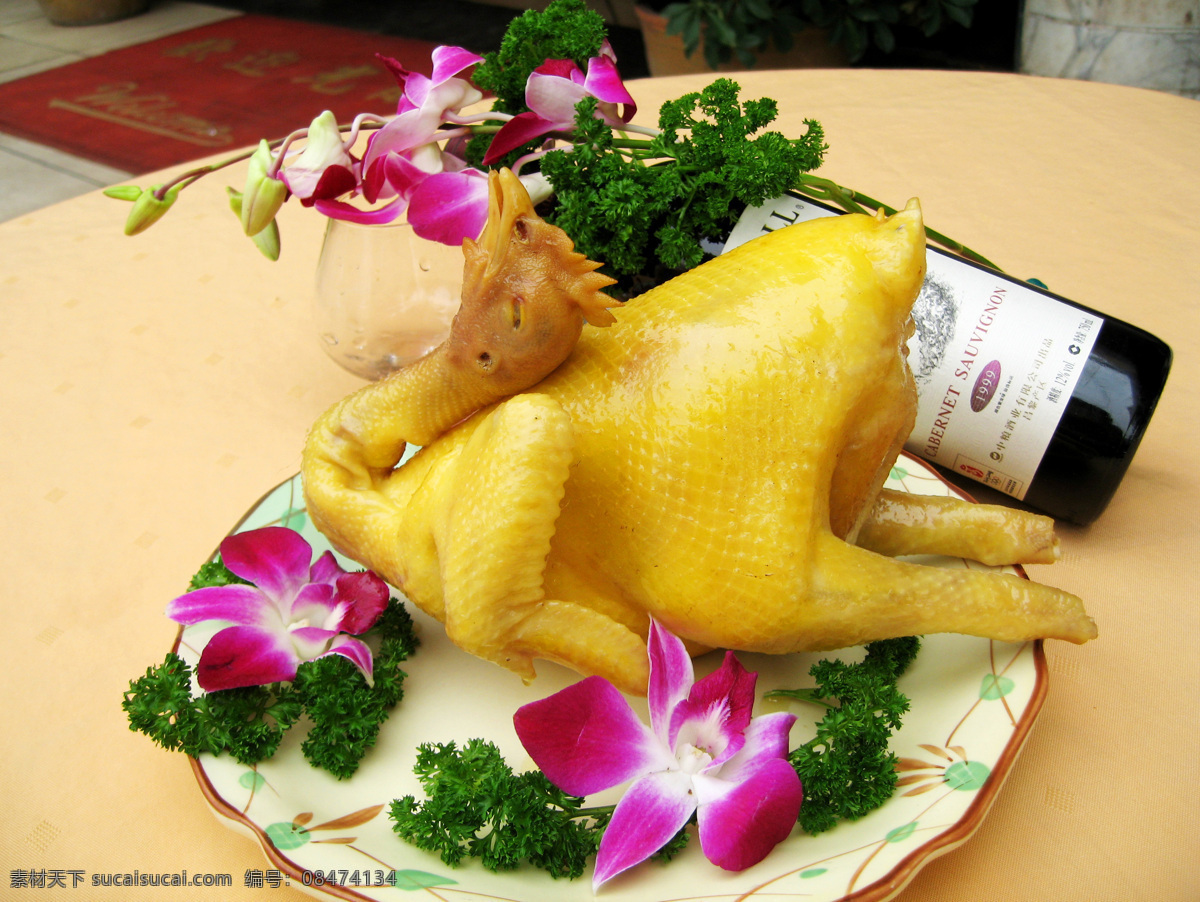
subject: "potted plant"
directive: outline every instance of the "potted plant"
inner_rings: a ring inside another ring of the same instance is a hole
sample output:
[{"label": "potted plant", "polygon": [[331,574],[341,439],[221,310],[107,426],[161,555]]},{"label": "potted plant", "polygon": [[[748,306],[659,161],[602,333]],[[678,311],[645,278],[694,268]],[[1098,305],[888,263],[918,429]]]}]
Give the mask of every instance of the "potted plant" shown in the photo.
[{"label": "potted plant", "polygon": [[[791,51],[799,40],[821,37],[820,43],[842,52],[844,64],[858,61],[871,45],[886,53],[896,48],[896,28],[913,28],[930,37],[952,23],[969,28],[977,0],[643,0],[638,9],[645,31],[647,22],[656,20],[666,35],[681,42],[684,56],[691,59],[699,49],[705,67],[712,69],[767,67],[778,63],[763,64],[763,54]],[[656,40],[647,34],[648,56]],[[808,65],[830,65],[827,61],[819,60]],[[652,59],[651,74],[667,74],[656,70]]]}]

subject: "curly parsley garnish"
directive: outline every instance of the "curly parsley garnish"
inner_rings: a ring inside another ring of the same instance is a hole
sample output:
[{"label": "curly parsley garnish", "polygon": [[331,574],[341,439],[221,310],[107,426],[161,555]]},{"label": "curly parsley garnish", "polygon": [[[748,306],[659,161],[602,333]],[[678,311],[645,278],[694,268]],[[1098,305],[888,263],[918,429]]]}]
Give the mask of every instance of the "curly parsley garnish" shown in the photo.
[{"label": "curly parsley garnish", "polygon": [[777,117],[776,103],[769,99],[740,101],[738,83],[722,77],[704,89],[663,104],[659,117],[660,135],[644,139],[621,136],[594,115],[595,98],[580,102],[570,150],[554,150],[541,159],[542,172],[555,187],[556,201],[545,217],[570,235],[580,253],[605,262],[626,295],[639,291],[639,275],[654,274],[654,279],[699,265],[706,255],[705,241],[722,241],[743,209],[781,195],[799,182],[802,174],[819,166],[826,146],[820,124],[806,119],[807,133],[795,140],[765,129]]},{"label": "curly parsley garnish", "polygon": [[[414,770],[427,797],[421,802],[411,795],[393,801],[390,811],[394,832],[405,841],[427,851],[437,852],[446,864],[457,867],[465,857],[477,857],[488,870],[510,871],[525,861],[555,877],[578,878],[595,852],[615,806],[582,807],[584,799],[566,794],[551,783],[540,771],[513,772],[494,743],[473,738],[460,749],[455,742],[420,745]],[[688,843],[688,833],[682,829],[654,858],[668,861]]]},{"label": "curly parsley garnish", "polygon": [[[122,702],[131,730],[143,733],[164,749],[192,755],[229,753],[242,764],[253,764],[272,757],[286,732],[305,715],[312,725],[300,748],[306,760],[343,780],[353,775],[366,753],[374,746],[381,726],[402,696],[405,672],[400,666],[419,645],[407,610],[393,597],[377,622],[362,638],[378,641],[379,650],[373,656],[373,686],[369,686],[352,662],[336,654],[300,664],[294,681],[192,694],[192,669],[176,652],[168,652],[163,662],[131,682]],[[217,561],[206,564],[192,580],[191,589],[243,582]]]},{"label": "curly parsley garnish", "polygon": [[889,748],[889,740],[909,708],[909,700],[897,687],[897,682],[916,656],[921,645],[917,636],[872,642],[866,646],[866,657],[858,664],[829,659],[816,662],[809,672],[818,684],[813,688],[771,691],[766,697],[793,699],[821,704],[828,709],[812,739],[791,751],[789,759],[802,780],[805,794],[799,817],[800,826],[811,835],[830,829],[840,820],[855,820],[882,805],[893,795],[897,783],[896,756]]}]

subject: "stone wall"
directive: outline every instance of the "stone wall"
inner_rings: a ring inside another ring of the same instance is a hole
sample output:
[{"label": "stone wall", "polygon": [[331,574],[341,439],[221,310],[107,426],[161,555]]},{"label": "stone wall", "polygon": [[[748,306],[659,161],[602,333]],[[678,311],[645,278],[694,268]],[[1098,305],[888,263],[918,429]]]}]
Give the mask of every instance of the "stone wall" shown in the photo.
[{"label": "stone wall", "polygon": [[1020,71],[1030,74],[1082,79],[1148,88],[1200,99],[1200,0],[1025,0],[1020,57]]}]

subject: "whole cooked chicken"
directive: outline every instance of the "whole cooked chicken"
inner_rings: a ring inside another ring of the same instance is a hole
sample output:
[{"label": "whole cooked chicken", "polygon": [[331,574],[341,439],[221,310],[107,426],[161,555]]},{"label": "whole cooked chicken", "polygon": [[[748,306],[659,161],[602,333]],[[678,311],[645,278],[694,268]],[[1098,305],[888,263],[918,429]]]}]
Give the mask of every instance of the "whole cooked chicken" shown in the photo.
[{"label": "whole cooked chicken", "polygon": [[[507,172],[491,175],[490,219],[478,243],[466,241],[463,304],[446,342],[425,358],[333,406],[313,427],[302,460],[309,515],[338,549],[379,573],[435,619],[459,647],[532,679],[536,657],[605,677],[628,693],[645,693],[648,674],[645,640],[651,615],[697,652],[714,647],[770,653],[834,649],[901,635],[956,632],[1007,640],[1052,637],[1083,643],[1097,634],[1079,599],[1067,593],[996,571],[931,567],[887,556],[941,552],[997,564],[1054,560],[1058,547],[1049,519],[1003,508],[881,491],[884,480],[912,426],[917,396],[906,358],[910,308],[924,278],[925,237],[917,202],[889,218],[849,215],[794,225],[754,240],[612,310],[598,266],[574,251],[565,233],[539,219],[518,180]],[[409,442],[424,446],[401,466],[396,466]]]}]

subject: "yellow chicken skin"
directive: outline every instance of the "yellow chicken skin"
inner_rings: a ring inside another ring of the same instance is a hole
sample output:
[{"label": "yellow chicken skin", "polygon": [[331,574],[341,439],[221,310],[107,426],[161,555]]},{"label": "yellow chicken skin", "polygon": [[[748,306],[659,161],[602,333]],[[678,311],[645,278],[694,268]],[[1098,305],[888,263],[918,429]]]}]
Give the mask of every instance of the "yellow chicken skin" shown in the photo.
[{"label": "yellow chicken skin", "polygon": [[[923,279],[925,238],[917,204],[889,218],[851,215],[798,224],[760,238],[623,304],[608,329],[582,329],[611,322],[604,280],[559,231],[538,219],[515,176],[493,175],[491,214],[478,246],[467,241],[463,306],[446,343],[425,359],[341,401],[315,424],[304,452],[303,473],[310,516],[338,549],[375,570],[444,626],[457,645],[532,680],[536,657],[605,677],[628,693],[644,693],[648,676],[645,640],[650,615],[697,650],[713,647],[772,653],[834,649],[901,635],[956,632],[1014,641],[1044,636],[1084,642],[1097,634],[1078,597],[1045,586],[989,571],[951,570],[896,560],[883,554],[946,553],[1004,563],[1053,559],[1058,547],[1047,519],[953,500],[913,501],[880,490],[913,421],[917,396],[906,358],[909,312]],[[396,468],[406,441],[425,445],[411,460]]]}]

